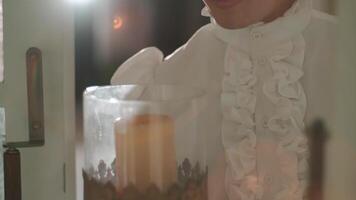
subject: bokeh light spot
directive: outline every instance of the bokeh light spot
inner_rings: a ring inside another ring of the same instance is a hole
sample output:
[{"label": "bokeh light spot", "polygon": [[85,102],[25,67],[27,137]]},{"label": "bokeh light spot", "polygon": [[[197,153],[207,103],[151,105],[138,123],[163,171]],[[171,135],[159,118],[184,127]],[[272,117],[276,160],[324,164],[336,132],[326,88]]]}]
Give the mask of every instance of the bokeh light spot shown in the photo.
[{"label": "bokeh light spot", "polygon": [[113,28],[114,30],[118,30],[122,28],[123,24],[123,21],[122,17],[115,17],[113,21]]}]

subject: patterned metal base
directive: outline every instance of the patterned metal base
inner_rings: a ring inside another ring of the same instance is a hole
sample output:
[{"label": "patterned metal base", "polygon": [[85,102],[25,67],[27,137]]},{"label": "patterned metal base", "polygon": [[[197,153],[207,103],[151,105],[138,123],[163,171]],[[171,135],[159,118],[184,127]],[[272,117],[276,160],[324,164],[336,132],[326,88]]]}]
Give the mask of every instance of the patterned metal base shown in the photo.
[{"label": "patterned metal base", "polygon": [[[84,200],[207,200],[207,181],[208,169],[206,168],[202,170],[198,162],[193,166],[189,160],[185,159],[178,167],[178,183],[171,186],[168,190],[163,192],[156,186],[152,185],[144,192],[140,192],[134,185],[130,185],[120,191],[117,191],[113,181],[102,181],[105,180],[112,180],[112,173],[107,173],[109,178],[101,174],[100,179],[94,178],[83,170],[84,188]],[[104,171],[111,172],[110,167],[106,168],[107,165],[102,163],[98,165],[98,170],[96,174],[100,174],[100,171]]]}]

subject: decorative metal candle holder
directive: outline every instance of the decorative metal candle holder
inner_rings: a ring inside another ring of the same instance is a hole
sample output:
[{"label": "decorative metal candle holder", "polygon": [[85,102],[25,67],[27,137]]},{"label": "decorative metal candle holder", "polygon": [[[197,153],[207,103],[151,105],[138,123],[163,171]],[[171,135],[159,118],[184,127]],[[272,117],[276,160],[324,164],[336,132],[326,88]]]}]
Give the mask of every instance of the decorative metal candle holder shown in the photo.
[{"label": "decorative metal candle holder", "polygon": [[207,200],[208,165],[206,159],[205,145],[198,138],[200,129],[198,127],[201,108],[204,97],[204,92],[198,89],[176,86],[161,85],[157,86],[128,85],[97,87],[88,88],[84,95],[84,133],[85,155],[85,166],[83,170],[85,200],[174,200]]}]

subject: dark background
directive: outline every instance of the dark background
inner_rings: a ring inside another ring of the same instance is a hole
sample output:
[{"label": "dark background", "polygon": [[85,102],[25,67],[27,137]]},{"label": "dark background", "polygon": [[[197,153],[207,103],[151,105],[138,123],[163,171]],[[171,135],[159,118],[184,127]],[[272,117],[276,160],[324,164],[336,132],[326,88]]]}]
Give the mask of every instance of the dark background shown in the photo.
[{"label": "dark background", "polygon": [[[86,87],[96,85],[108,85],[111,77],[115,71],[124,61],[143,48],[150,46],[155,46],[162,50],[165,56],[166,56],[185,43],[199,27],[209,22],[209,19],[200,15],[204,3],[200,0],[102,0],[88,5],[77,7],[75,17],[75,40],[76,62],[76,91],[77,103],[81,104],[83,91]],[[118,17],[123,18],[123,26],[116,31],[113,27],[113,20]]]}]

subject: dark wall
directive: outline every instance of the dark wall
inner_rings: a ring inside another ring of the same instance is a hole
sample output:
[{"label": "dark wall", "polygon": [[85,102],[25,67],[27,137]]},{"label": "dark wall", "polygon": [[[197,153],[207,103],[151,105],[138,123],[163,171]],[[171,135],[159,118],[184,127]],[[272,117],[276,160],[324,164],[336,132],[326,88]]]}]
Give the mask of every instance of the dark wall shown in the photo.
[{"label": "dark wall", "polygon": [[[76,91],[78,103],[81,103],[81,96],[84,89],[89,86],[96,85],[105,85],[109,84],[110,78],[116,69],[128,58],[141,49],[150,46],[155,46],[162,50],[165,55],[169,54],[177,48],[185,43],[197,29],[208,22],[207,18],[201,17],[200,13],[203,6],[202,0],[107,0],[108,2],[103,6],[98,3],[77,8],[75,24],[76,36],[75,47],[76,45]],[[120,30],[113,30],[111,22],[118,15],[122,15],[126,22]]]}]

